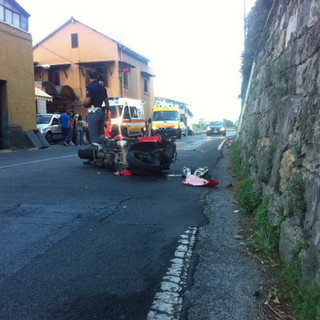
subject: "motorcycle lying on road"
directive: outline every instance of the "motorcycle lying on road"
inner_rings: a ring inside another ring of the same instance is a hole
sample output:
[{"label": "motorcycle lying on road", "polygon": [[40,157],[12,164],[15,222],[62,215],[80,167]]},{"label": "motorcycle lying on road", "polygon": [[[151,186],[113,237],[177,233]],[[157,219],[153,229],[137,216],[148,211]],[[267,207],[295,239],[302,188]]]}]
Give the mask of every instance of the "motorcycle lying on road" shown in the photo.
[{"label": "motorcycle lying on road", "polygon": [[176,160],[176,147],[175,143],[160,136],[129,138],[121,136],[117,136],[111,139],[101,135],[99,143],[93,143],[87,148],[78,150],[78,155],[80,159],[85,159],[94,166],[105,167],[115,170],[129,170],[136,173],[156,173],[170,169],[170,164]]}]

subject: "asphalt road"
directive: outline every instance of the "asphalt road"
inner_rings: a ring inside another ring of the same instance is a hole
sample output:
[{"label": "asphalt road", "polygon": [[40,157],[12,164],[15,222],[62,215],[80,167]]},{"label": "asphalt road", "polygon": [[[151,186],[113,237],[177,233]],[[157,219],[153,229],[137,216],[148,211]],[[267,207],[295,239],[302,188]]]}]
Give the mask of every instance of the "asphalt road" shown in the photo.
[{"label": "asphalt road", "polygon": [[0,153],[0,252],[0,320],[37,320],[41,319],[82,320],[104,319],[113,320],[134,320],[155,319],[163,307],[174,308],[164,312],[176,319],[182,300],[173,306],[162,300],[157,308],[154,302],[162,288],[164,280],[177,254],[177,247],[186,241],[188,255],[192,246],[191,233],[208,223],[208,218],[203,212],[206,198],[211,189],[184,186],[179,175],[183,166],[188,166],[193,169],[206,164],[212,177],[216,174],[215,167],[221,155],[217,148],[223,139],[219,137],[208,137],[202,135],[185,137],[178,141],[178,159],[171,167],[170,174],[159,177],[141,176],[115,176],[111,170],[82,165],[82,161],[77,156],[77,146],[70,147],[54,146],[39,150],[21,150],[16,152]]}]

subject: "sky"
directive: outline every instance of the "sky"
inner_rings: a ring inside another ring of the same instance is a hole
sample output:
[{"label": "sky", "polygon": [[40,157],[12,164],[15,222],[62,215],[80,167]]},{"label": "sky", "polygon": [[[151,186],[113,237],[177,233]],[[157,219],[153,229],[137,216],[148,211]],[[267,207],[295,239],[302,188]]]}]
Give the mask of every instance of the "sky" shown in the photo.
[{"label": "sky", "polygon": [[15,0],[30,14],[29,23],[29,30],[32,35],[34,45],[39,42],[62,25],[72,17],[92,28],[122,43],[133,50],[148,58],[155,74],[154,83],[155,95],[180,101],[191,105],[195,121],[202,118],[208,121],[226,119],[237,122],[240,113],[241,103],[239,96],[241,85],[241,54],[243,50],[244,34],[244,13],[249,11],[255,0],[151,0],[92,0],[83,2],[78,0]]}]

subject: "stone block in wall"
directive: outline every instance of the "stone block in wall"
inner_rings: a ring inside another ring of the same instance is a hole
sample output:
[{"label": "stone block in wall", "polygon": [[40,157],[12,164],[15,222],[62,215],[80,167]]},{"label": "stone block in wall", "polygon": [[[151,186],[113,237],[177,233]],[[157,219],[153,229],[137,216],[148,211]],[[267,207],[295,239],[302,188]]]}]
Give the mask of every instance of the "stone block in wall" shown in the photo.
[{"label": "stone block in wall", "polygon": [[275,58],[277,58],[281,56],[284,52],[286,44],[286,29],[284,30],[282,30],[277,46],[275,54]]},{"label": "stone block in wall", "polygon": [[279,171],[281,179],[280,182],[280,191],[284,192],[288,189],[288,185],[292,179],[293,173],[294,165],[297,159],[295,154],[291,149],[284,151],[283,156],[281,162],[280,170]]},{"label": "stone block in wall", "polygon": [[274,226],[279,224],[280,220],[281,222],[283,218],[283,213],[285,205],[283,197],[279,194],[274,192],[273,188],[272,190],[268,184],[265,188],[265,190],[264,194],[266,194],[269,199],[269,200],[268,221]]},{"label": "stone block in wall", "polygon": [[307,63],[305,63],[303,64],[298,66],[296,70],[296,88],[295,93],[298,94],[303,94],[305,91],[304,87],[306,75],[307,73],[308,67]]},{"label": "stone block in wall", "polygon": [[307,76],[305,80],[306,82],[306,92],[311,93],[312,93],[316,90],[317,78],[319,74],[319,70],[318,53],[307,60],[308,68],[307,72]]},{"label": "stone block in wall", "polygon": [[320,5],[319,1],[312,1],[310,10],[309,14],[308,25],[308,27],[314,26],[313,25],[318,22],[319,18],[320,10]]},{"label": "stone block in wall", "polygon": [[302,270],[305,278],[310,279],[315,279],[320,286],[320,181],[315,174],[310,180],[306,189],[306,193],[305,198],[306,198],[307,208],[305,216],[304,226],[304,230],[308,236],[306,246],[307,248],[303,251],[301,256],[302,262]]},{"label": "stone block in wall", "polygon": [[294,217],[289,217],[283,221],[281,225],[281,229],[279,245],[279,249],[281,258],[285,263],[289,263],[292,257],[294,251],[303,239],[303,230],[302,230],[299,217],[293,216]]},{"label": "stone block in wall", "polygon": [[309,182],[307,187],[305,196],[307,205],[308,204],[305,217],[305,227],[308,232],[310,236],[310,240],[320,253],[320,182],[319,178],[315,175]]},{"label": "stone block in wall", "polygon": [[306,279],[312,282],[315,280],[318,285],[320,286],[320,261],[319,250],[314,247],[315,246],[311,246],[306,249],[302,251],[300,256],[301,260],[301,266],[304,279]]},{"label": "stone block in wall", "polygon": [[298,26],[298,10],[295,10],[289,19],[287,27],[286,37],[286,41],[285,46],[287,47],[290,40],[294,33],[297,32]]}]

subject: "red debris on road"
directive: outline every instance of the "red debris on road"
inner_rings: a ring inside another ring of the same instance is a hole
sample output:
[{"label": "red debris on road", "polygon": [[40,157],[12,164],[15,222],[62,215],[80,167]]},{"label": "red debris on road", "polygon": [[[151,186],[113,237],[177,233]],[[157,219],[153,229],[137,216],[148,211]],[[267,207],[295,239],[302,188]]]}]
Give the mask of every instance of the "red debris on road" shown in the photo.
[{"label": "red debris on road", "polygon": [[214,186],[219,184],[219,181],[217,181],[211,178],[209,180],[207,179],[202,178],[195,175],[188,175],[184,181],[182,182],[184,185],[191,186],[206,186],[204,187]]}]

